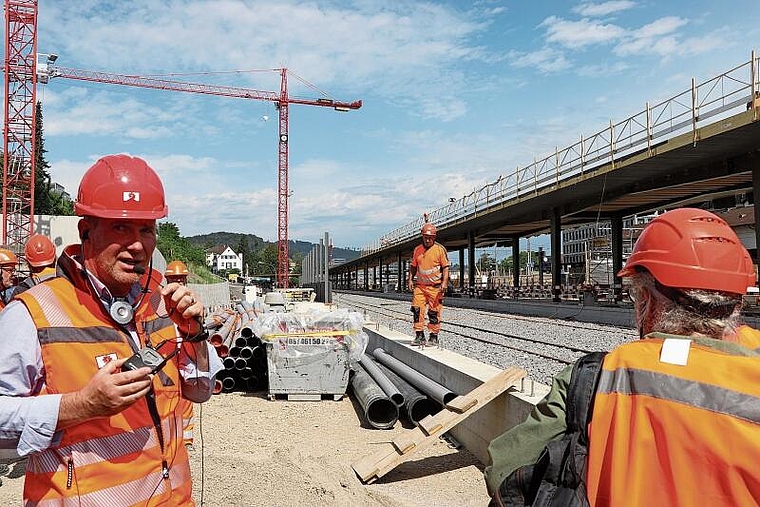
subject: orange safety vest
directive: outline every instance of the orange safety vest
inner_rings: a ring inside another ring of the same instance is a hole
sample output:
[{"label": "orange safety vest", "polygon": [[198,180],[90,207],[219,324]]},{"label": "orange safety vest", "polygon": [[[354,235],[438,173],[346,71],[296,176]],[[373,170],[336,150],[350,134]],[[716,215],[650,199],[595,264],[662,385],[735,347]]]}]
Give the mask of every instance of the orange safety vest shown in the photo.
[{"label": "orange safety vest", "polygon": [[[692,341],[686,366],[660,362],[660,355],[664,341],[661,336],[641,340],[620,346],[605,357],[594,402],[593,416],[589,429],[587,492],[591,506],[754,506],[760,504],[760,476],[757,472],[757,458],[760,454],[760,356],[748,349],[746,356],[729,353]],[[756,348],[759,332],[748,328],[738,333],[741,345]]]},{"label": "orange safety vest", "polygon": [[415,249],[412,257],[411,266],[417,268],[416,275],[416,285],[441,285],[443,268],[450,266],[446,249],[440,244],[436,242],[430,248],[425,249],[424,245],[418,245]]},{"label": "orange safety vest", "polygon": [[[117,415],[90,420],[64,429],[59,445],[30,455],[25,481],[24,501],[37,506],[60,505],[71,502],[78,505],[107,505],[111,507],[138,505],[193,505],[191,478],[187,452],[182,442],[182,419],[177,409],[180,398],[180,379],[176,356],[153,378],[153,396],[144,397]],[[17,296],[27,307],[37,328],[45,371],[45,393],[69,393],[83,388],[98,370],[98,362],[133,355],[133,343],[127,331],[115,324],[86,285],[78,269],[66,269],[69,278],[55,278],[38,285]],[[142,343],[150,342],[155,347],[163,340],[177,339],[176,328],[168,317],[159,290],[160,273],[153,269],[149,286],[150,292],[135,313],[135,323]],[[177,346],[171,341],[158,350],[165,356]],[[62,257],[63,265],[73,264],[73,259]]]}]

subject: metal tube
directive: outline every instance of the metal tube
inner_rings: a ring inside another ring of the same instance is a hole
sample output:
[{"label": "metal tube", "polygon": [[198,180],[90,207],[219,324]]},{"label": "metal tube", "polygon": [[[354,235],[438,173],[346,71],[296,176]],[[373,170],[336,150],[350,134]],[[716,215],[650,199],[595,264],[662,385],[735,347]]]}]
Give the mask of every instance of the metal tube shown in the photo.
[{"label": "metal tube", "polygon": [[234,389],[236,382],[234,377],[230,376],[229,377],[225,377],[222,381],[222,387],[223,385],[222,391],[225,392],[230,392]]},{"label": "metal tube", "polygon": [[385,365],[418,389],[429,396],[444,406],[458,396],[443,386],[423,375],[399,360],[388,354],[381,348],[376,348],[373,353],[374,357],[381,363]]},{"label": "metal tube", "polygon": [[223,364],[226,370],[227,369],[234,369],[235,365],[235,358],[227,356],[223,360]]},{"label": "metal tube", "polygon": [[241,348],[239,354],[240,357],[247,359],[253,356],[253,349],[250,347],[246,346]]},{"label": "metal tube", "polygon": [[360,364],[355,364],[355,371],[351,383],[352,388],[364,412],[365,419],[371,426],[377,429],[388,429],[393,427],[398,419],[398,406],[388,398],[382,390],[367,372]]},{"label": "metal tube", "polygon": [[245,358],[244,358],[239,357],[235,358],[235,367],[237,370],[241,370],[247,367],[247,362]]},{"label": "metal tube", "polygon": [[423,419],[429,415],[437,413],[441,410],[441,406],[437,403],[429,398],[384,365],[379,364],[378,367],[400,391],[405,398],[405,403],[403,407],[403,414],[412,424],[417,425]]},{"label": "metal tube", "polygon": [[379,368],[377,364],[368,356],[365,353],[360,359],[360,363],[390,399],[399,407],[403,406],[405,401],[403,394],[399,390]]},{"label": "metal tube", "polygon": [[245,347],[248,345],[247,340],[248,339],[242,336],[238,336],[234,341],[234,345],[237,347],[241,347],[239,348]]}]

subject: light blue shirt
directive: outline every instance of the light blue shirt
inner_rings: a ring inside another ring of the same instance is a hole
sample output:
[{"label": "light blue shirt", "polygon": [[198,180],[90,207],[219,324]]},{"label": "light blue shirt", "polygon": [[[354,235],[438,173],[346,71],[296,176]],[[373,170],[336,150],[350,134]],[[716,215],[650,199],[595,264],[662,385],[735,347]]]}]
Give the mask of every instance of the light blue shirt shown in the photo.
[{"label": "light blue shirt", "polygon": [[[61,434],[55,431],[62,394],[51,394],[39,395],[45,383],[44,371],[40,344],[38,340],[36,327],[25,305],[18,301],[12,301],[0,314],[0,449],[14,449],[21,456],[57,445]],[[183,380],[183,396],[194,402],[204,402],[210,398],[214,384],[213,378],[224,366],[212,346],[207,343],[209,358],[209,372],[201,372],[185,354],[179,355],[179,370]],[[136,333],[130,333],[136,339]]]}]

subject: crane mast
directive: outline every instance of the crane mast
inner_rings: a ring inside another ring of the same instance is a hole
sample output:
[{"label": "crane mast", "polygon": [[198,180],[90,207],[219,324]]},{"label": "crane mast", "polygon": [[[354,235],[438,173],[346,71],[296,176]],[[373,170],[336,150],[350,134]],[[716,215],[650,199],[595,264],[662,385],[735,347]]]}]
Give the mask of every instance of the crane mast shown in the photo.
[{"label": "crane mast", "polygon": [[16,253],[21,252],[33,231],[36,139],[36,66],[37,0],[5,0],[5,46],[4,79],[5,90],[4,103],[2,207],[3,218],[2,243]]},{"label": "crane mast", "polygon": [[20,252],[33,231],[35,155],[35,115],[37,82],[46,83],[52,78],[62,78],[110,84],[274,102],[279,112],[278,173],[278,249],[277,286],[287,288],[289,283],[288,190],[288,124],[289,104],[295,104],[328,107],[341,111],[360,109],[362,101],[342,102],[327,98],[313,99],[288,96],[287,68],[278,69],[281,77],[280,93],[246,88],[177,81],[166,79],[92,71],[54,66],[58,55],[47,55],[47,64],[40,66],[37,61],[37,0],[4,0],[6,25],[5,39],[5,108],[3,140],[3,243],[16,252]]}]

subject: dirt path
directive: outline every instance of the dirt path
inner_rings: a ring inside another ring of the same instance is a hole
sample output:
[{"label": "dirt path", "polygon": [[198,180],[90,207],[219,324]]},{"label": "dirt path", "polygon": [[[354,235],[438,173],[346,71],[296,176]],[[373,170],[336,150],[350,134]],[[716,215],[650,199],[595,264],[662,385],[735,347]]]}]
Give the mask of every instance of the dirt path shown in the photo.
[{"label": "dirt path", "polygon": [[[481,466],[467,450],[453,450],[441,440],[425,452],[400,466],[374,484],[363,486],[349,466],[352,462],[375,451],[379,442],[389,441],[403,429],[400,423],[392,430],[385,431],[363,428],[355,404],[347,397],[340,401],[305,402],[269,401],[260,394],[229,393],[215,396],[200,409],[196,404],[196,419],[202,422],[203,442],[199,439],[200,422],[196,420],[196,446],[190,454],[194,481],[194,497],[198,505],[213,506],[290,506],[294,505],[363,507],[482,506],[488,503]],[[3,476],[0,491],[0,505],[20,505],[24,478]]]}]

